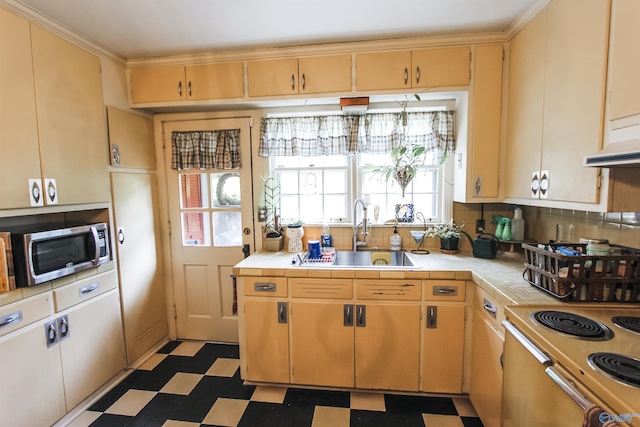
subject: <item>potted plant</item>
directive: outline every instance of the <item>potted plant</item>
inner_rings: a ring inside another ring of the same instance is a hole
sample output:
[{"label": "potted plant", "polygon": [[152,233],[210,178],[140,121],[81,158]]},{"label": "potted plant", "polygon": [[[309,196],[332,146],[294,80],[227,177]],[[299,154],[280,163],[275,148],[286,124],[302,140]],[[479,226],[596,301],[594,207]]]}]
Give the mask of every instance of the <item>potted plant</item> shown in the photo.
[{"label": "potted plant", "polygon": [[405,190],[407,186],[415,176],[417,167],[423,164],[425,159],[425,147],[420,145],[409,145],[405,146],[400,146],[393,149],[390,154],[391,162],[387,164],[374,169],[374,173],[380,174],[380,179],[387,181],[391,178],[395,178],[401,188],[403,198],[405,194]]},{"label": "potted plant", "polygon": [[265,224],[263,236],[263,248],[268,251],[279,251],[283,248],[284,240],[280,223],[280,217],[278,213],[280,202],[280,183],[275,177],[263,177],[263,190],[265,218]]},{"label": "potted plant", "polygon": [[441,244],[441,252],[450,254],[458,252],[459,244],[459,239],[461,235],[461,229],[464,225],[460,226],[456,225],[452,218],[449,222],[436,224],[427,231],[427,236],[432,237],[439,237]]}]

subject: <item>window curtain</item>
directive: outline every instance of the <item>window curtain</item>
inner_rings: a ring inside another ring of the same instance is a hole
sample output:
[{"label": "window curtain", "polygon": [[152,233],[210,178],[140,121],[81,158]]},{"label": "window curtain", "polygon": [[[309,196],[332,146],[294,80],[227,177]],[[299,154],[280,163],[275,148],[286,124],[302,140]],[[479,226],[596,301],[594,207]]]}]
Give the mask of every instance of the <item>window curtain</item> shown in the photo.
[{"label": "window curtain", "polygon": [[198,169],[202,170],[221,169],[236,169],[241,167],[239,129],[232,130],[172,132],[172,157],[171,168],[179,170],[186,169]]},{"label": "window curtain", "polygon": [[261,136],[258,154],[263,157],[276,156],[299,156],[342,155],[353,153],[389,154],[393,148],[406,145],[424,145],[428,151],[438,149],[445,151],[454,151],[454,111],[435,111],[434,112],[398,113],[373,113],[360,116],[343,116],[339,115],[329,116],[303,117],[263,118],[261,124]]}]

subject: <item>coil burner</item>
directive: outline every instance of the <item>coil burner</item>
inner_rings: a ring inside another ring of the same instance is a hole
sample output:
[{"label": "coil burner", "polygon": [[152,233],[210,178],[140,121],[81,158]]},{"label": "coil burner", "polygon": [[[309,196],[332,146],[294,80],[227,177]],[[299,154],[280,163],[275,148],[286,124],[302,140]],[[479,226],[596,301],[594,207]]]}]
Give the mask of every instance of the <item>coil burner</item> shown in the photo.
[{"label": "coil burner", "polygon": [[617,316],[612,318],[612,322],[616,325],[624,329],[640,334],[640,317],[628,316]]},{"label": "coil burner", "polygon": [[635,387],[640,388],[640,359],[630,357],[614,353],[595,353],[588,356],[587,360],[589,364],[593,369],[602,373],[610,378],[625,384]]},{"label": "coil burner", "polygon": [[535,312],[531,315],[532,319],[539,324],[557,332],[572,337],[582,339],[598,341],[610,340],[615,335],[608,327],[596,321],[577,314],[559,311],[547,310]]}]

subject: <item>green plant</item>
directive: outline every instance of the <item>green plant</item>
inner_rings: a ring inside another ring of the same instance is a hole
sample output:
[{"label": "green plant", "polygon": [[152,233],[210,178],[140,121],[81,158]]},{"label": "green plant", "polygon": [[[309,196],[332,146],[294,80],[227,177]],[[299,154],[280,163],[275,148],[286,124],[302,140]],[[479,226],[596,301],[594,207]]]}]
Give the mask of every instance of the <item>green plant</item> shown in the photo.
[{"label": "green plant", "polygon": [[294,228],[295,227],[299,227],[303,225],[303,224],[302,220],[298,219],[288,224],[288,227]]},{"label": "green plant", "polygon": [[460,238],[461,234],[461,228],[464,227],[464,224],[460,226],[456,225],[452,218],[449,222],[435,224],[433,227],[429,228],[426,234],[429,237],[452,238]]}]

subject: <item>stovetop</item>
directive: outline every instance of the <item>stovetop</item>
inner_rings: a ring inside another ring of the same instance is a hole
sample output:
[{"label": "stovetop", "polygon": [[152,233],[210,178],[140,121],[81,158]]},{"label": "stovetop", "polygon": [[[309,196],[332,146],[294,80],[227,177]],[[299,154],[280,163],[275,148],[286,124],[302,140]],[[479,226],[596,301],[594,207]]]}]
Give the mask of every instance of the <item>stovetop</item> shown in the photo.
[{"label": "stovetop", "polygon": [[[629,319],[620,322],[620,318],[629,318],[632,326],[640,319],[640,306],[609,306],[560,305],[558,306],[529,306],[507,307],[505,311],[507,318],[524,334],[553,360],[563,366],[582,384],[619,413],[640,413],[640,386],[632,383],[637,380],[636,360],[640,359],[640,333],[623,328],[616,323],[623,323],[626,327]],[[620,365],[627,369],[626,374],[631,377],[632,384],[628,384],[612,378],[608,372],[594,367],[593,359],[606,359],[605,366]],[[560,332],[542,324],[548,318],[561,321]],[[583,328],[590,337],[586,339],[578,338],[569,335],[577,330],[581,332]],[[611,359],[610,354],[623,356],[623,360]],[[606,356],[599,356],[588,358],[596,353]],[[600,331],[599,326],[604,327],[604,332]]]}]

